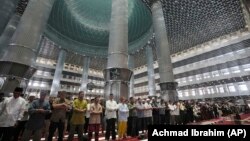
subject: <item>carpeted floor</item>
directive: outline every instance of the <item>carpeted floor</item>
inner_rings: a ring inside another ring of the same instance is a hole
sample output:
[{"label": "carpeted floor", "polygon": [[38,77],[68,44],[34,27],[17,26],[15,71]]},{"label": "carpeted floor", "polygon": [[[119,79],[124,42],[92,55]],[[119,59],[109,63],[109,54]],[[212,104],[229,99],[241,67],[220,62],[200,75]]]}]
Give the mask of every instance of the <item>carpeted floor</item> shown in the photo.
[{"label": "carpeted floor", "polygon": [[[214,119],[203,121],[198,122],[189,124],[190,125],[236,125],[240,123],[240,124],[245,125],[250,125],[250,113],[248,114],[240,114],[241,120],[235,122],[234,117],[234,115],[226,116],[227,117],[222,117],[215,119]],[[128,137],[128,138],[120,140],[118,141],[147,141],[147,139],[143,140],[140,140],[137,138]],[[100,141],[105,141],[105,139],[104,134],[100,133],[99,140]],[[75,135],[74,141],[78,141],[77,135]],[[64,141],[66,141],[68,136],[67,134],[64,138]],[[46,140],[44,139],[46,138],[42,138],[42,141]],[[54,141],[58,140],[54,138]],[[91,140],[94,141],[94,139]]]},{"label": "carpeted floor", "polygon": [[246,125],[250,125],[250,114],[240,114],[241,120],[239,121],[235,121],[234,118],[235,115],[231,115],[224,117],[222,117],[215,119],[208,120],[195,123],[188,124],[191,125],[235,125],[239,124]]}]

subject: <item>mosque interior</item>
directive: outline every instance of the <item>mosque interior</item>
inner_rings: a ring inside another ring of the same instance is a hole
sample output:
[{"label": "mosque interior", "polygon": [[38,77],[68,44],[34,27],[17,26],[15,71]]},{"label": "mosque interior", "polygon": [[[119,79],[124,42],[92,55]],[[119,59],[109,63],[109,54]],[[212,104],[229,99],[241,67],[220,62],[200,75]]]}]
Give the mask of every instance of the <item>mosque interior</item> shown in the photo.
[{"label": "mosque interior", "polygon": [[[80,123],[77,130],[85,129],[84,135],[91,132],[90,141],[92,137],[92,128],[88,128],[88,122],[82,122],[84,115],[87,120],[87,111],[90,119],[90,102],[96,100],[96,104],[103,104],[95,114],[102,114],[101,119],[96,120],[96,140],[109,140],[109,134],[112,129],[112,138],[116,138],[115,133],[115,119],[121,110],[117,107],[119,99],[122,104],[126,102],[136,106],[128,108],[124,126],[124,137],[127,131],[127,120],[132,139],[136,141],[141,140],[140,135],[147,140],[147,125],[156,124],[163,124],[184,125],[188,124],[209,125],[214,124],[221,125],[250,124],[250,0],[1,0],[0,9],[0,120],[0,141],[11,136],[9,131],[13,131],[17,124],[5,127],[5,120],[11,119],[1,113],[9,114],[7,108],[19,109],[19,105],[12,107],[8,105],[18,91],[22,91],[26,102],[26,107],[30,113],[30,96],[48,103],[43,116],[55,113],[59,106],[54,103],[55,99],[64,99],[61,114],[55,115],[61,125],[59,135],[63,134],[61,138],[73,140],[75,130],[66,132],[63,127],[73,127],[67,123],[72,122],[68,116],[78,112],[83,114],[78,114],[78,118],[71,118]],[[44,140],[54,137],[54,132],[47,135],[37,135]],[[44,134],[49,132],[49,123],[43,127],[38,128],[45,128]],[[83,109],[74,109],[77,102]],[[130,117],[133,113],[131,109],[136,112],[134,120]],[[107,117],[107,111],[113,117],[103,121]],[[27,116],[26,122],[31,121],[32,117]],[[111,108],[103,112],[108,104]],[[35,109],[34,113],[39,113],[41,109]],[[102,132],[99,139],[98,136],[100,128]],[[62,94],[67,94],[67,98],[63,98]],[[132,132],[136,132],[136,136],[132,136]],[[16,138],[20,137],[18,131]],[[50,122],[50,117],[45,120]],[[106,100],[106,106],[102,103]],[[14,123],[20,123],[17,119]],[[44,122],[45,118],[38,123]],[[47,96],[45,101],[43,95]],[[113,105],[109,103],[118,102]],[[48,107],[56,108],[52,110]],[[150,110],[146,115],[146,110]],[[119,126],[118,130],[122,130]]]},{"label": "mosque interior", "polygon": [[[180,99],[180,100],[230,98],[230,97],[249,98],[250,86],[250,17],[249,12],[250,2],[246,0],[128,0],[126,4],[112,0],[46,0],[35,3],[35,0],[3,0],[0,9],[1,16],[0,25],[0,49],[1,53],[0,66],[0,87],[2,92],[12,92],[14,87],[19,86],[25,88],[25,94],[39,95],[43,91],[55,96],[58,91],[65,91],[71,95],[76,95],[80,90],[85,92],[88,98],[99,96],[104,97],[108,93],[113,93],[127,97],[133,96],[135,97],[162,96],[167,99]],[[171,98],[165,95],[173,95]]]}]

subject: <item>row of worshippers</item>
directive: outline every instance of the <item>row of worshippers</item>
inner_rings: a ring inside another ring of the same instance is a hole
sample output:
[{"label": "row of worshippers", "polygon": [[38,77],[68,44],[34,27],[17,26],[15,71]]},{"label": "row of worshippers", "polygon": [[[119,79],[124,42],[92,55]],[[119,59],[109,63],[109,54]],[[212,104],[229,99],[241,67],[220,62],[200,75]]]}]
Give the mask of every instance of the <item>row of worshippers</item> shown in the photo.
[{"label": "row of worshippers", "polygon": [[33,133],[33,139],[37,141],[40,140],[42,134],[42,130],[41,130],[44,124],[45,115],[51,113],[49,101],[45,100],[46,96],[46,93],[42,93],[40,94],[40,98],[35,100],[35,96],[30,96],[27,101],[23,98],[23,93],[22,95],[23,89],[18,87],[13,91],[13,96],[9,97],[4,97],[4,93],[1,93],[0,112],[0,137],[2,141],[13,141],[11,140],[17,141],[19,136],[19,133],[22,132],[22,140],[26,140],[28,141],[32,133]]},{"label": "row of worshippers", "polygon": [[[13,93],[13,96],[8,98],[3,98],[1,95],[0,108],[0,136],[2,141],[10,141],[14,140],[17,141],[22,126],[24,130],[21,136],[21,141],[29,141],[33,134],[33,141],[39,141],[41,140],[43,128],[44,128],[45,120],[49,115],[50,122],[48,135],[45,140],[51,141],[54,134],[57,129],[58,131],[58,141],[62,141],[64,136],[65,130],[65,124],[67,120],[67,112],[72,111],[72,114],[69,121],[70,125],[68,141],[72,141],[74,136],[75,130],[78,134],[78,140],[83,140],[83,126],[85,122],[85,118],[84,117],[87,110],[90,113],[88,131],[88,140],[91,140],[92,136],[92,132],[95,132],[95,140],[99,140],[99,133],[103,109],[100,104],[99,97],[95,98],[89,109],[88,109],[86,100],[84,98],[84,92],[79,92],[78,97],[71,102],[65,98],[66,92],[60,92],[59,97],[53,100],[54,101],[49,101],[46,99],[47,93],[41,92],[40,94],[40,98],[34,100],[34,97],[30,96],[28,101],[21,97],[23,89],[21,88],[16,88]],[[118,131],[119,138],[126,137],[126,123],[128,115],[129,110],[125,104],[125,99],[121,97],[121,103],[117,104],[113,99],[113,95],[111,93],[110,98],[106,103],[106,108],[105,113],[107,121],[106,134],[107,139],[110,135],[110,131],[115,130],[116,119],[117,117],[116,113],[118,109],[119,122]],[[115,133],[112,132],[112,139],[115,139]],[[15,134],[13,138],[13,133]]]},{"label": "row of worshippers", "polygon": [[[113,95],[111,94],[109,99],[103,108],[99,103],[99,97],[95,98],[94,103],[91,104],[89,109],[83,92],[79,92],[78,98],[75,99],[72,103],[65,98],[65,92],[61,92],[58,98],[50,102],[46,99],[47,93],[42,92],[39,99],[34,100],[34,97],[30,97],[28,102],[23,98],[19,96],[22,94],[22,88],[16,88],[13,93],[13,97],[6,98],[1,102],[0,131],[0,135],[2,136],[2,140],[11,140],[12,133],[16,133],[13,140],[18,140],[19,132],[20,134],[22,128],[26,128],[25,129],[22,134],[21,141],[28,141],[33,133],[33,140],[37,141],[41,139],[44,125],[45,119],[49,117],[50,121],[50,126],[47,125],[49,132],[48,136],[45,136],[48,141],[51,141],[53,136],[56,129],[58,130],[58,140],[62,141],[65,131],[65,124],[67,120],[67,112],[73,109],[73,110],[70,120],[70,127],[68,140],[72,141],[76,128],[77,130],[79,140],[83,140],[83,126],[85,122],[84,114],[88,111],[90,114],[89,120],[88,135],[90,140],[92,137],[92,132],[95,132],[95,140],[98,140],[98,136],[100,128],[100,126],[103,110],[105,107],[106,131],[105,137],[108,141],[111,133],[113,141],[116,137],[116,128],[117,110],[118,112],[118,137],[122,138],[127,136],[127,120],[129,120],[130,127],[134,125],[139,125],[135,128],[131,128],[133,130],[128,130],[128,134],[131,136],[138,136],[139,130],[143,130],[147,127],[145,125],[152,123],[152,112],[147,113],[147,115],[145,111],[145,118],[143,118],[145,109],[150,111],[151,106],[145,107],[142,105],[140,99],[136,107],[133,103],[133,98],[130,99],[129,107],[127,105],[125,99],[121,97],[121,103],[119,104],[113,99]],[[137,115],[137,112],[139,116],[139,120],[135,120]],[[70,108],[72,104],[73,108]]]},{"label": "row of worshippers", "polygon": [[[6,141],[11,140],[12,133],[15,133],[14,140],[18,140],[19,133],[25,128],[22,135],[21,140],[28,141],[33,133],[34,141],[40,140],[42,136],[42,132],[44,125],[45,119],[49,119],[50,122],[47,125],[48,135],[45,136],[47,141],[51,141],[54,135],[56,130],[58,130],[58,141],[62,141],[65,133],[66,125],[68,119],[67,115],[72,111],[72,114],[69,119],[69,135],[68,140],[72,141],[77,128],[77,131],[79,140],[83,140],[83,126],[88,128],[87,129],[89,141],[92,137],[92,132],[95,132],[95,140],[98,140],[99,136],[100,127],[104,128],[101,124],[104,119],[106,119],[106,128],[105,139],[109,141],[111,133],[112,140],[116,140],[116,123],[118,127],[118,137],[123,138],[127,136],[137,137],[140,131],[143,132],[147,132],[148,125],[153,124],[186,124],[195,120],[197,115],[202,115],[201,112],[200,104],[185,102],[181,101],[173,103],[171,102],[168,103],[163,100],[150,97],[146,99],[140,99],[142,98],[134,99],[132,96],[127,102],[123,97],[118,105],[114,99],[112,93],[105,104],[101,105],[99,97],[97,97],[89,104],[84,98],[84,92],[79,92],[78,97],[72,101],[66,99],[66,92],[61,92],[58,94],[58,98],[50,101],[46,100],[47,93],[42,92],[39,99],[33,101],[34,97],[30,96],[28,101],[19,96],[22,94],[22,88],[16,88],[13,93],[13,97],[5,98],[0,97],[0,138],[2,135],[2,141]],[[218,115],[215,111],[213,115]],[[88,118],[88,123],[84,120]]]}]

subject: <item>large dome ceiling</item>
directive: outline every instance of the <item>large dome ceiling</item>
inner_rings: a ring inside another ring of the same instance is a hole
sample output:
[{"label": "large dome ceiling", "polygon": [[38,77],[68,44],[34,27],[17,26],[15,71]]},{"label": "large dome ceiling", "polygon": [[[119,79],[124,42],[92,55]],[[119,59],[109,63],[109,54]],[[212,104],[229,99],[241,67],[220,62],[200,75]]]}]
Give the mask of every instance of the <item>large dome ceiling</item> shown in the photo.
[{"label": "large dome ceiling", "polygon": [[[98,56],[103,56],[107,55],[108,48],[109,34],[109,26],[111,15],[111,8],[112,0],[56,0],[51,13],[45,33],[46,36],[64,48],[82,54]],[[151,28],[152,22],[151,18],[151,13],[147,6],[140,0],[128,0],[129,2],[128,19],[129,31],[128,39],[129,37],[129,52],[132,53],[136,51],[145,45],[152,34],[152,30]]]}]

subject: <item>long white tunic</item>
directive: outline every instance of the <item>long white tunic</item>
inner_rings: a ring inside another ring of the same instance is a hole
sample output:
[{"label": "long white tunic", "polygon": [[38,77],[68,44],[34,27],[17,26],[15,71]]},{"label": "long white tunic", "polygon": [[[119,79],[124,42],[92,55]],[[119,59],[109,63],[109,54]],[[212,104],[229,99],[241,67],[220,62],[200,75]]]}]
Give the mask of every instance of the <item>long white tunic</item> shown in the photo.
[{"label": "long white tunic", "polygon": [[112,100],[113,101],[109,100],[107,101],[106,102],[106,112],[105,110],[106,119],[117,118],[117,116],[116,112],[118,108],[118,103],[117,105],[116,101]]},{"label": "long white tunic", "polygon": [[21,97],[16,98],[12,97],[8,98],[6,98],[1,106],[2,106],[1,109],[2,109],[0,115],[0,127],[11,127],[15,125],[17,121],[22,119],[25,109],[26,100]]}]

